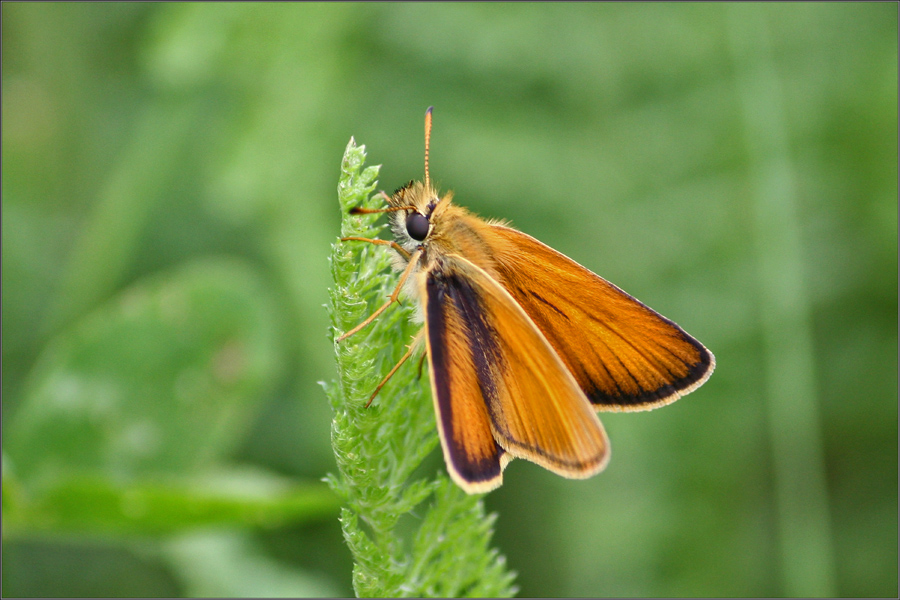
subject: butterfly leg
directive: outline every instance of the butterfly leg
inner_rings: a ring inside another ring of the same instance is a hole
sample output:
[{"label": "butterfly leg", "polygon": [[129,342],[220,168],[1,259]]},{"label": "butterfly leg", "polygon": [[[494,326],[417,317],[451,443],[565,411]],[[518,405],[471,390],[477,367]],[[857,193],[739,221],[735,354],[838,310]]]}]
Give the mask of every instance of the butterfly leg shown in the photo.
[{"label": "butterfly leg", "polygon": [[345,237],[339,239],[342,241],[361,241],[371,243],[377,245],[382,245],[389,246],[401,254],[408,260],[411,256],[407,250],[406,250],[394,241],[359,237]]},{"label": "butterfly leg", "polygon": [[369,407],[380,390],[395,373],[400,367],[404,363],[408,360],[421,342],[424,334],[424,328],[413,340],[407,351],[385,377],[376,387],[374,391],[365,406],[365,409]]},{"label": "butterfly leg", "polygon": [[[400,280],[397,286],[386,303],[381,306],[366,319],[351,330],[338,337],[336,341],[340,342],[361,330],[372,322],[394,302],[398,301],[400,290],[401,290],[417,262],[418,257],[421,255],[421,250],[417,250],[410,258],[409,262],[401,275]],[[376,240],[367,240],[371,242]]]}]

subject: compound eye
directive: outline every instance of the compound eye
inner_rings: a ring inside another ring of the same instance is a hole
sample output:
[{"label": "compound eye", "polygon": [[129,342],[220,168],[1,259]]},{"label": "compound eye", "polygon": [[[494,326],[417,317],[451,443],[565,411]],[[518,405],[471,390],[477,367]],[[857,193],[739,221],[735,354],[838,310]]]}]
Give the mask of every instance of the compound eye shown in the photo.
[{"label": "compound eye", "polygon": [[430,225],[428,218],[421,214],[417,213],[412,213],[407,218],[406,225],[409,236],[416,241],[423,241],[428,235]]}]

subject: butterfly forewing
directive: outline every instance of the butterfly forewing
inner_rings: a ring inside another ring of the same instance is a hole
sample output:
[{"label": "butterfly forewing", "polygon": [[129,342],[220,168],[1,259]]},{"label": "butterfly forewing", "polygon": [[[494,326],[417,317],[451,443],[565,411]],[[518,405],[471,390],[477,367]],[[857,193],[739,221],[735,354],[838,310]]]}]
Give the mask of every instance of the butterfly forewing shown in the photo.
[{"label": "butterfly forewing", "polygon": [[703,383],[714,369],[714,357],[705,347],[675,324],[644,305],[615,286],[558,252],[527,235],[502,225],[492,225],[497,275],[506,289],[546,337],[592,403],[599,409],[616,410],[644,410],[669,403]]},{"label": "butterfly forewing", "polygon": [[447,300],[450,291],[443,281],[428,273],[425,295],[426,315],[426,338],[433,397],[442,447],[449,471],[456,482],[470,493],[487,491],[501,485],[504,452],[493,437],[489,415],[480,390],[474,358],[470,349],[467,330],[456,305]]},{"label": "butterfly forewing", "polygon": [[[502,468],[507,458],[501,452],[529,460],[563,476],[579,478],[590,476],[602,469],[608,458],[607,437],[591,405],[552,347],[513,298],[488,274],[460,256],[444,255],[439,266],[423,272],[420,290],[424,300],[427,337],[433,389],[444,451],[450,471],[470,485],[499,485]],[[487,433],[500,445],[493,454]]]}]

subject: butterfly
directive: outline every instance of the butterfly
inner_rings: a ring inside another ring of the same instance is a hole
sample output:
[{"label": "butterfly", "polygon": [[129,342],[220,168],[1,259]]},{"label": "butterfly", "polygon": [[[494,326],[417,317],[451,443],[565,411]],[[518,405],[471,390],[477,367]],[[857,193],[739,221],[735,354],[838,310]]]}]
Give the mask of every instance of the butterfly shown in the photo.
[{"label": "butterfly", "polygon": [[397,253],[400,280],[390,299],[359,325],[337,338],[340,342],[368,325],[404,293],[418,301],[423,327],[403,357],[378,386],[369,403],[398,368],[424,343],[442,449],[450,477],[468,493],[483,493],[501,485],[503,471],[512,458],[526,459],[566,478],[586,478],[602,471],[609,459],[609,440],[596,411],[641,411],[666,405],[704,384],[716,367],[711,351],[671,321],[565,255],[502,222],[484,220],[452,202],[452,193],[440,195],[430,182],[428,160],[432,113],[429,107],[425,121],[425,181],[408,183],[386,199],[385,209],[351,208],[353,214],[388,213],[394,241],[356,237],[341,238],[391,247]]}]

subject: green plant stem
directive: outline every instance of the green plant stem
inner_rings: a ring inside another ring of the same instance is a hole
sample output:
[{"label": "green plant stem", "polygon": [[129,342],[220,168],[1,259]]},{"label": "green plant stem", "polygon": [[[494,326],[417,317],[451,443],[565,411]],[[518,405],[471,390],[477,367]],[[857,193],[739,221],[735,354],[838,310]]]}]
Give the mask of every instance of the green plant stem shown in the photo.
[{"label": "green plant stem", "polygon": [[[489,546],[494,517],[486,515],[481,498],[464,494],[441,471],[435,479],[413,478],[413,473],[438,444],[431,398],[427,383],[417,377],[414,358],[395,373],[368,409],[364,406],[382,377],[400,359],[420,327],[411,321],[413,307],[407,302],[390,308],[370,325],[342,342],[334,342],[338,378],[325,386],[333,409],[332,441],[339,473],[326,478],[345,503],[340,517],[344,535],[354,557],[353,586],[358,596],[380,597],[469,596],[511,596],[513,575],[506,570],[504,558]],[[392,293],[398,278],[391,274],[391,249],[362,242],[339,242],[333,246],[331,264],[334,281],[329,308],[334,339],[363,320]],[[351,139],[343,159],[338,193],[343,216],[341,236],[376,237],[382,227],[377,226],[378,215],[349,216],[348,212],[353,206],[377,207],[380,197],[373,196],[378,168],[362,168],[366,152]],[[431,504],[420,518],[409,514],[430,496]]]},{"label": "green plant stem", "polygon": [[737,90],[743,114],[749,158],[754,232],[758,269],[765,366],[764,380],[774,472],[784,596],[835,596],[834,554],[825,471],[824,453],[815,382],[815,367],[810,304],[804,285],[803,247],[798,218],[795,170],[790,157],[787,120],[783,106],[782,82],[772,57],[767,26],[759,10],[748,10],[746,5],[728,6],[731,25],[730,40],[736,65]]}]

